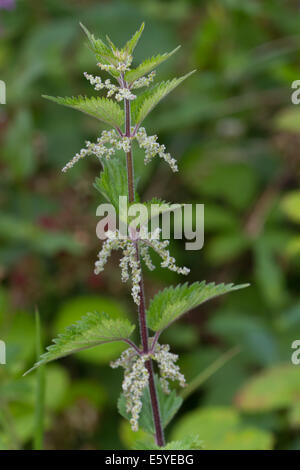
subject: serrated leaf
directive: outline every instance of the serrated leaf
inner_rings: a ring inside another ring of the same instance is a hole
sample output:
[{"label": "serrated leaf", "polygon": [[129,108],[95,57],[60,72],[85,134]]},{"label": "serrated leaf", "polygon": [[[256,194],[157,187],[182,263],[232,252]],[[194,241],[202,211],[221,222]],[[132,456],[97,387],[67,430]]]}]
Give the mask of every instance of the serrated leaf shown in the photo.
[{"label": "serrated leaf", "polygon": [[109,44],[111,49],[112,49],[113,52],[117,52],[118,49],[117,48],[108,35],[106,35],[106,39]]},{"label": "serrated leaf", "polygon": [[282,364],[270,368],[261,372],[249,380],[238,393],[236,397],[235,403],[242,411],[251,412],[264,412],[283,409],[299,402],[300,380],[300,374],[298,368],[291,364]]},{"label": "serrated leaf", "polygon": [[[160,409],[161,420],[163,428],[165,428],[177,412],[182,404],[183,400],[180,396],[178,396],[174,389],[168,396],[163,391],[157,376],[155,374],[155,379],[156,387]],[[153,421],[151,400],[148,386],[144,391],[142,399],[142,408],[139,421],[139,425],[142,429],[151,434],[155,434],[155,429]],[[124,418],[129,420],[132,416],[126,412],[126,400],[123,394],[121,394],[118,401],[118,409],[120,413]]]},{"label": "serrated leaf", "polygon": [[157,55],[147,59],[143,62],[135,69],[129,70],[131,71],[126,72],[125,76],[125,80],[129,83],[131,83],[140,78],[146,74],[150,73],[153,70],[159,65],[171,57],[181,46],[179,46],[172,50],[171,52]]},{"label": "serrated leaf", "polygon": [[143,22],[140,27],[139,30],[137,30],[130,40],[126,43],[123,49],[125,51],[129,54],[131,55],[135,48],[141,36],[144,29],[145,23]]},{"label": "serrated leaf", "polygon": [[[138,217],[141,225],[142,226],[162,215],[171,212],[177,213],[175,212],[180,209],[184,204],[179,204],[171,203],[164,201],[158,198],[152,198],[152,199],[143,203],[139,202],[139,204],[141,210],[136,212],[139,214],[132,217]],[[137,205],[137,201],[129,205],[128,210],[133,206]],[[147,216],[146,214],[145,210],[147,212]]]},{"label": "serrated leaf", "polygon": [[292,428],[296,428],[299,429],[300,427],[300,401],[299,401],[294,404],[291,407],[288,414],[288,421]]},{"label": "serrated leaf", "polygon": [[192,309],[213,298],[226,293],[247,287],[249,284],[238,285],[228,284],[221,284],[217,285],[213,283],[206,284],[203,280],[201,283],[197,282],[193,283],[189,287],[188,283],[174,287],[172,286],[158,293],[151,301],[147,313],[147,322],[149,327],[154,331],[159,331],[165,328],[185,313]]},{"label": "serrated leaf", "polygon": [[106,98],[94,97],[90,97],[92,98],[82,96],[74,97],[55,97],[43,95],[44,98],[54,102],[80,111],[93,117],[114,127],[122,127],[124,120],[124,113],[121,107],[117,103],[112,100]]},{"label": "serrated leaf", "polygon": [[95,179],[94,187],[112,204],[118,213],[119,209],[119,196],[127,196],[128,186],[127,182],[127,178],[126,163],[123,154],[120,158],[116,157],[108,160],[103,160],[103,170],[100,175],[100,176]]},{"label": "serrated leaf", "polygon": [[132,103],[132,119],[135,125],[140,125],[146,117],[160,101],[172,91],[181,83],[192,74],[196,71],[193,71],[179,78],[175,78],[171,80],[166,82],[162,82],[156,85],[152,88],[139,95]]},{"label": "serrated leaf", "polygon": [[128,338],[135,328],[127,319],[113,319],[104,313],[100,314],[96,312],[89,313],[76,323],[66,328],[65,332],[52,341],[55,342],[47,348],[47,352],[41,355],[40,359],[25,375],[31,371],[44,364],[57,359],[85,349],[109,342],[117,341],[121,341]]},{"label": "serrated leaf", "polygon": [[186,436],[186,437],[176,441],[172,441],[168,443],[164,447],[160,447],[150,442],[144,441],[137,442],[133,450],[198,450],[202,449],[202,442],[198,436]]},{"label": "serrated leaf", "polygon": [[93,52],[102,59],[110,63],[115,63],[116,59],[113,54],[110,48],[100,39],[96,39],[94,35],[81,23],[79,24],[87,36],[88,38],[90,47]]}]

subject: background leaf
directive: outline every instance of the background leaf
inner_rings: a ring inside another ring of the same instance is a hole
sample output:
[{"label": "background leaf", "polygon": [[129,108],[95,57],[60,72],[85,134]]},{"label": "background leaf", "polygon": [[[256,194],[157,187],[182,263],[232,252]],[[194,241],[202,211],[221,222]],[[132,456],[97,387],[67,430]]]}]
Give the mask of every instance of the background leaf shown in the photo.
[{"label": "background leaf", "polygon": [[43,354],[38,362],[34,365],[34,369],[46,363],[76,352],[104,343],[116,341],[121,341],[125,338],[130,337],[135,325],[131,325],[128,320],[122,319],[111,319],[108,314],[95,312],[88,314],[75,324],[69,327],[52,342],[56,343],[47,348],[47,352]]},{"label": "background leaf", "polygon": [[245,450],[249,449],[254,450],[268,450],[272,449],[272,437],[271,433],[255,428],[251,428],[244,425],[240,419],[236,411],[230,408],[207,407],[208,408],[195,410],[193,413],[189,413],[179,420],[172,432],[172,438],[175,440],[184,438],[185,436],[194,432],[198,432],[199,438],[206,436],[203,440],[203,450]]},{"label": "background leaf", "polygon": [[300,378],[299,372],[293,364],[289,365],[275,366],[267,371],[261,373],[245,384],[236,397],[236,402],[239,408],[245,411],[266,411],[279,409],[283,409],[289,406],[293,403],[299,402]]}]

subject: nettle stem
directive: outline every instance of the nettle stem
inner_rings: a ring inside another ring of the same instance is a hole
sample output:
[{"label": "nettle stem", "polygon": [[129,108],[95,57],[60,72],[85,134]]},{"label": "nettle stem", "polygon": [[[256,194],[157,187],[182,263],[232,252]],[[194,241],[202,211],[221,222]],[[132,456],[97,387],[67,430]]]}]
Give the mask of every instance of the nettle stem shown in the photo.
[{"label": "nettle stem", "polygon": [[[152,360],[150,358],[145,364],[149,374],[149,389],[151,401],[152,411],[155,429],[155,438],[158,446],[164,446],[165,442],[161,419],[158,399],[154,376]],[[147,354],[149,351],[149,339],[146,316],[146,315],[143,275],[141,269],[140,294],[140,302],[138,311],[139,319],[141,343],[143,349],[143,353]],[[134,180],[134,171],[132,151],[132,145],[130,145],[130,150],[126,153],[127,165],[128,195],[129,203],[133,203],[135,199]],[[130,101],[126,99],[124,100],[125,114],[125,133],[126,137],[131,137],[131,116]],[[136,241],[135,245],[136,251],[136,258],[141,266],[138,244]]]}]

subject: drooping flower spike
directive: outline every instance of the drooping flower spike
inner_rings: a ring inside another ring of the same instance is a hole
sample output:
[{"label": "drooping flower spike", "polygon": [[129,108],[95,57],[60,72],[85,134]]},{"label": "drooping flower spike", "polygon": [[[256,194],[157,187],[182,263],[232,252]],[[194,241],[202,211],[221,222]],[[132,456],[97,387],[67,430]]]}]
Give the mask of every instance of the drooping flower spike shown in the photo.
[{"label": "drooping flower spike", "polygon": [[114,130],[102,132],[96,143],[92,143],[86,140],[86,147],[80,150],[80,152],[75,155],[71,161],[66,164],[62,170],[64,172],[71,168],[82,158],[89,155],[94,155],[101,160],[101,158],[109,159],[118,150],[122,150],[127,153],[130,149],[131,142],[136,139],[140,148],[145,151],[145,156],[144,163],[147,164],[157,155],[170,165],[173,172],[177,172],[178,168],[175,160],[170,154],[165,152],[165,146],[158,143],[156,135],[151,136],[147,136],[145,129],[142,126],[134,135],[134,127],[131,130],[133,134],[130,138],[118,133]]},{"label": "drooping flower spike", "polygon": [[[169,269],[180,274],[186,275],[190,272],[189,268],[176,266],[175,258],[171,256],[167,248],[169,244],[169,240],[160,241],[158,238],[161,229],[157,228],[154,232],[146,233],[145,229],[140,232],[136,233],[134,237],[130,236],[125,237],[120,235],[120,231],[108,231],[107,236],[98,255],[98,259],[95,264],[95,274],[98,274],[104,270],[104,267],[112,251],[120,249],[123,251],[123,256],[120,261],[121,273],[121,278],[124,283],[131,278],[132,284],[132,296],[136,304],[140,305],[140,292],[141,270],[140,262],[137,258],[137,254],[136,247],[138,247],[139,252],[147,267],[151,270],[155,269],[150,257],[149,248],[151,248],[162,258],[161,267]],[[131,276],[129,276],[129,269],[131,272]]]},{"label": "drooping flower spike", "polygon": [[175,364],[178,359],[178,355],[169,352],[170,348],[169,344],[163,345],[156,343],[154,349],[147,353],[138,353],[135,349],[131,348],[124,351],[118,359],[110,364],[112,368],[124,367],[124,376],[122,386],[123,392],[126,399],[126,411],[131,414],[130,423],[133,431],[137,431],[139,418],[142,408],[142,397],[144,390],[148,385],[149,379],[149,374],[145,364],[147,360],[152,359],[157,362],[160,373],[160,382],[164,393],[169,394],[170,392],[168,380],[174,381],[178,381],[181,387],[185,387],[186,383],[185,378],[180,371],[179,366]]}]

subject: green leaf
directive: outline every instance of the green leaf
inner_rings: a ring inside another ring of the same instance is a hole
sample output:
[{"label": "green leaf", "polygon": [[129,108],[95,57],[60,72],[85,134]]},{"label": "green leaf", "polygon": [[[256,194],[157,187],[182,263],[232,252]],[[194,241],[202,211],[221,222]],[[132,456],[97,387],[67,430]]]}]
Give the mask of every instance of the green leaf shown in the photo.
[{"label": "green leaf", "polygon": [[116,63],[116,59],[113,54],[111,49],[100,39],[96,39],[94,35],[91,33],[89,31],[81,22],[80,25],[83,30],[84,31],[88,38],[90,47],[93,52],[105,63]]},{"label": "green leaf", "polygon": [[300,190],[293,190],[295,191],[291,191],[285,195],[281,202],[281,209],[290,220],[295,223],[300,223]]},{"label": "green leaf", "polygon": [[125,76],[125,80],[130,83],[131,83],[140,78],[146,74],[150,73],[153,70],[159,65],[171,57],[181,46],[179,46],[169,53],[160,54],[147,59],[143,62],[135,69],[129,70],[131,71],[126,72]]},{"label": "green leaf", "polygon": [[144,29],[145,23],[143,22],[140,27],[135,33],[132,37],[126,44],[123,49],[124,50],[130,55],[131,55],[135,48],[141,36]]},{"label": "green leaf", "polygon": [[154,297],[150,303],[147,315],[147,322],[149,327],[154,331],[159,331],[165,328],[181,316],[190,310],[213,298],[226,293],[247,287],[249,284],[238,285],[228,284],[221,284],[217,285],[213,283],[206,284],[203,280],[201,283],[197,282],[193,283],[189,287],[188,283],[174,287],[172,286],[161,291]]},{"label": "green leaf", "polygon": [[109,43],[111,49],[114,53],[117,52],[118,49],[117,48],[108,35],[106,35],[107,42]]},{"label": "green leaf", "polygon": [[46,353],[41,356],[39,361],[26,374],[44,364],[57,359],[79,351],[112,341],[121,341],[130,336],[135,327],[127,319],[113,319],[104,313],[100,314],[95,312],[88,314],[75,324],[67,328],[64,333],[59,335],[53,340],[54,344],[49,346]]},{"label": "green leaf", "polygon": [[156,85],[152,88],[139,95],[132,103],[132,119],[134,123],[140,125],[146,117],[158,103],[188,77],[196,71],[193,71],[179,78],[175,78],[171,80],[166,82],[162,82]]},{"label": "green leaf", "polygon": [[299,369],[291,364],[275,366],[262,372],[248,381],[240,391],[236,398],[236,403],[241,410],[249,412],[253,412],[257,411],[262,412],[282,409],[286,408],[299,401],[300,379]]},{"label": "green leaf", "polygon": [[276,130],[296,133],[300,133],[300,109],[296,106],[291,106],[281,110],[275,117],[274,122],[274,126]]},{"label": "green leaf", "polygon": [[[94,35],[90,33],[86,27],[81,23],[79,24],[87,36],[89,41],[89,46],[92,51],[96,56],[97,60],[103,64],[110,65],[110,64],[117,65],[119,60],[117,58],[112,51],[116,51],[116,48],[108,36],[106,37],[111,47],[109,47],[100,39],[96,39]],[[115,78],[118,78],[120,74],[117,70],[113,69],[108,71],[109,74]]]},{"label": "green leaf", "polygon": [[284,272],[279,268],[277,260],[277,253],[275,253],[272,246],[270,246],[269,240],[263,236],[261,236],[253,243],[253,256],[254,260],[253,262],[254,266],[253,271],[255,275],[256,283],[260,288],[262,297],[263,297],[272,309],[279,308],[279,309],[286,304],[287,296]]},{"label": "green leaf", "polygon": [[124,113],[120,106],[114,101],[106,98],[94,97],[90,97],[92,98],[82,96],[74,97],[55,97],[44,95],[42,96],[49,100],[54,102],[80,111],[110,125],[114,127],[122,127],[124,120]]},{"label": "green leaf", "polygon": [[[167,396],[163,391],[157,376],[155,374],[155,379],[156,387],[160,409],[161,419],[163,428],[165,428],[177,412],[184,401],[180,396],[178,396],[174,390]],[[155,434],[155,429],[153,421],[151,400],[148,386],[144,391],[142,402],[143,403],[139,421],[139,425],[142,429],[151,434]],[[118,410],[123,417],[130,420],[131,416],[126,410],[126,400],[123,394],[121,394],[118,403]]]},{"label": "green leaf", "polygon": [[122,444],[125,449],[133,449],[137,442],[146,442],[149,444],[154,444],[154,440],[152,436],[151,438],[148,433],[146,433],[143,429],[139,428],[137,431],[133,431],[131,427],[130,422],[126,419],[121,419],[119,426],[119,433]]},{"label": "green leaf", "polygon": [[127,196],[128,186],[127,179],[126,162],[123,154],[120,158],[116,157],[106,160],[102,160],[103,170],[98,178],[95,179],[94,187],[113,205],[117,212],[119,211],[119,196]]},{"label": "green leaf", "polygon": [[144,441],[137,442],[135,446],[134,450],[198,450],[202,449],[202,442],[197,435],[195,436],[186,436],[180,440],[168,442],[164,447],[160,447],[150,442]]},{"label": "green leaf", "polygon": [[48,255],[52,255],[62,250],[65,250],[71,253],[79,253],[83,248],[73,236],[65,232],[55,231],[48,232],[50,231],[40,227],[35,223],[10,214],[6,214],[2,212],[0,220],[0,235],[2,239],[7,240],[11,243],[13,242],[16,244],[21,243],[31,248],[29,249]]},{"label": "green leaf", "polygon": [[272,448],[273,438],[271,433],[252,426],[246,426],[242,421],[237,411],[231,407],[213,407],[199,408],[192,411],[183,416],[176,424],[172,431],[171,438],[175,440],[180,440],[193,433],[198,434],[203,441],[203,448],[206,450],[268,450]]}]

